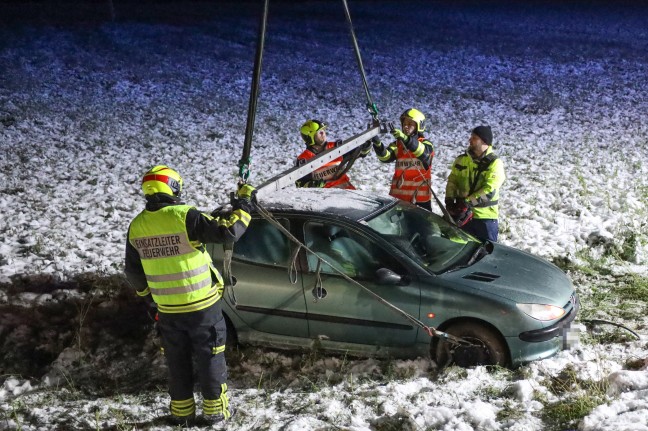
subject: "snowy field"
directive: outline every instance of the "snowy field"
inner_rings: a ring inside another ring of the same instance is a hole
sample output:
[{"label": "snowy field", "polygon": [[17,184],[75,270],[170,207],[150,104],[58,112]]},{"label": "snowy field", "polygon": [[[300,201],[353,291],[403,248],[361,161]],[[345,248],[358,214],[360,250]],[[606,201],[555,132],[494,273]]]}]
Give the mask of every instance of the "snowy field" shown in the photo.
[{"label": "snowy field", "polygon": [[[580,346],[516,370],[452,369],[436,374],[428,360],[380,361],[243,349],[231,357],[231,394],[238,411],[227,429],[248,430],[567,430],[648,430],[648,161],[648,6],[563,5],[559,2],[509,3],[360,1],[348,0],[370,89],[383,121],[397,122],[401,111],[413,106],[427,114],[427,136],[435,145],[433,187],[442,200],[451,160],[465,148],[471,128],[483,123],[493,126],[495,150],[504,161],[508,178],[501,194],[500,241],[555,262],[570,273],[583,302]],[[91,20],[77,9],[51,14],[29,1],[29,21],[0,17],[0,284],[0,338],[3,360],[0,366],[0,430],[171,429],[154,418],[166,413],[164,370],[149,337],[136,356],[123,358],[157,368],[156,380],[122,390],[98,383],[95,389],[79,376],[101,363],[101,349],[82,349],[81,337],[55,352],[42,331],[36,350],[58,359],[31,376],[19,372],[21,347],[29,343],[31,314],[39,307],[75,298],[88,307],[96,297],[108,308],[112,300],[102,287],[119,284],[127,224],[144,207],[139,185],[141,175],[154,164],[169,164],[184,176],[186,201],[208,211],[225,204],[235,185],[244,137],[261,2],[216,2],[170,11],[172,2],[134,9],[115,3],[115,21],[98,5]],[[298,128],[309,117],[328,122],[330,139],[344,139],[364,129],[371,118],[340,1],[271,2],[249,181],[256,185],[290,167],[303,147]],[[349,174],[356,187],[386,195],[393,168],[372,157],[358,161]],[[641,339],[618,327],[601,325],[586,333],[585,319],[604,319],[632,328]],[[83,333],[83,310],[62,307]],[[79,282],[79,276],[99,280],[95,287]],[[103,349],[118,351],[122,339]],[[50,330],[49,341],[64,336]]]}]

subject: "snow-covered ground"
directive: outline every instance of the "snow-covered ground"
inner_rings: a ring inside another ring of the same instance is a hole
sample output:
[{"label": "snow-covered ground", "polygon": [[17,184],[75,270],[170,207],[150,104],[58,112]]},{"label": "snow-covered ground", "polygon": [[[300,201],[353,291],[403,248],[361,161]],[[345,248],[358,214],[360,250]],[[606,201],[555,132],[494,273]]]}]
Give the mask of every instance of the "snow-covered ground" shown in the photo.
[{"label": "snow-covered ground", "polygon": [[[563,5],[557,2],[465,4],[454,2],[349,1],[371,95],[384,121],[397,122],[401,111],[413,106],[427,114],[427,136],[435,144],[434,187],[442,199],[450,162],[466,145],[470,130],[481,123],[493,126],[495,149],[505,162],[508,179],[501,194],[500,241],[569,267],[585,306],[606,304],[596,294],[608,288],[610,308],[582,310],[589,318],[612,319],[642,334],[642,339],[593,341],[514,371],[477,369],[432,374],[427,360],[386,362],[318,356],[296,367],[294,355],[254,350],[242,353],[232,368],[232,397],[239,410],[229,429],[470,430],[560,430],[550,415],[562,406],[586,404],[586,412],[570,425],[581,430],[648,430],[648,356],[645,296],[631,315],[614,312],[616,279],[630,273],[646,296],[648,167],[648,43],[645,6]],[[122,271],[125,228],[144,205],[138,180],[151,165],[170,164],[185,177],[185,200],[209,211],[225,203],[235,186],[243,141],[261,5],[253,2],[188,3],[191,9],[163,18],[158,4],[155,19],[133,19],[117,1],[115,22],[97,19],[57,25],[41,10],[39,21],[0,26],[0,283],[0,306],[6,311],[58,297],[15,293],[26,279],[46,276],[65,281],[89,272],[109,277]],[[249,182],[256,185],[290,167],[303,146],[298,129],[308,117],[328,121],[330,139],[346,138],[365,128],[370,118],[341,2],[271,2]],[[164,413],[168,401],[164,390],[85,399],[50,374],[30,379],[3,371],[4,384],[0,390],[0,429],[147,429],[146,421]],[[373,157],[360,160],[349,173],[357,188],[387,194],[392,168]],[[55,365],[73,373],[81,352],[64,350]],[[0,339],[5,349],[14,324],[0,319]]]}]

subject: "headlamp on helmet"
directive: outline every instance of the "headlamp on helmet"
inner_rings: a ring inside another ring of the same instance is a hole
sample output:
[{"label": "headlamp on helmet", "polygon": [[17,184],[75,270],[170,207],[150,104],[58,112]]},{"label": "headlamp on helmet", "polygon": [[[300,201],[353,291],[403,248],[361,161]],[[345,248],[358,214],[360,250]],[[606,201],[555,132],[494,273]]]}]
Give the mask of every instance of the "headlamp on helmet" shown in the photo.
[{"label": "headlamp on helmet", "polygon": [[307,145],[311,146],[315,145],[315,136],[319,130],[327,128],[327,124],[321,121],[317,120],[307,120],[301,127],[300,132],[302,137]]},{"label": "headlamp on helmet", "polygon": [[142,187],[143,193],[147,196],[159,193],[177,197],[181,195],[183,183],[182,177],[174,170],[165,165],[156,165],[144,174],[142,181]]},{"label": "headlamp on helmet", "polygon": [[400,117],[401,125],[404,118],[409,118],[414,121],[417,125],[417,132],[421,132],[425,130],[425,117],[423,113],[416,109],[412,108],[405,111]]}]

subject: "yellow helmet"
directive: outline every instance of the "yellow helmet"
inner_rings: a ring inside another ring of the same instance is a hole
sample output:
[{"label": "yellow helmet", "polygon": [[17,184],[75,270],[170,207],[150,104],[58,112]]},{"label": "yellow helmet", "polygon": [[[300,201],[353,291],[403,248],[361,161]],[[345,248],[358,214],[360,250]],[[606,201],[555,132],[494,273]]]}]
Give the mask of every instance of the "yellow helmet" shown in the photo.
[{"label": "yellow helmet", "polygon": [[425,130],[425,117],[423,113],[416,109],[412,108],[403,112],[403,113],[400,117],[401,124],[404,118],[409,118],[414,121],[417,125],[417,132],[421,132]]},{"label": "yellow helmet", "polygon": [[315,136],[317,132],[321,129],[325,129],[328,125],[321,121],[312,119],[305,122],[301,127],[300,132],[302,137],[308,146],[315,145]]},{"label": "yellow helmet", "polygon": [[152,195],[157,193],[161,193],[177,197],[181,194],[183,184],[183,180],[179,173],[165,165],[156,165],[144,174],[142,181],[142,190],[145,195]]}]

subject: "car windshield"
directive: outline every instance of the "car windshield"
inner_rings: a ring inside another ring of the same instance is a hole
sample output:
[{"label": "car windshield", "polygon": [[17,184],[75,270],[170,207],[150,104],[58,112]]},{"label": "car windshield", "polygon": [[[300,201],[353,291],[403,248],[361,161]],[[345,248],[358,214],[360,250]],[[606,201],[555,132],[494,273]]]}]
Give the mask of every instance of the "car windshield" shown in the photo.
[{"label": "car windshield", "polygon": [[475,250],[482,245],[479,241],[444,220],[440,216],[415,206],[414,205],[399,204],[371,219],[366,221],[368,226],[380,234],[390,243],[434,273],[441,273],[468,262]]}]

